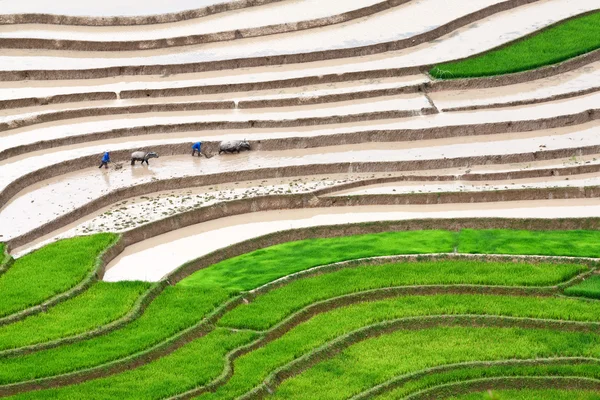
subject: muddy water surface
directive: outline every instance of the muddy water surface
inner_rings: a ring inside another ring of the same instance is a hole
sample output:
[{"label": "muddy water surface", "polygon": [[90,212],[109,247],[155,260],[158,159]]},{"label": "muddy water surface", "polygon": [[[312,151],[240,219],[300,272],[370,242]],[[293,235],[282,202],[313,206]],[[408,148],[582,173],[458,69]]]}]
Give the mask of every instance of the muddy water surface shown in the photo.
[{"label": "muddy water surface", "polygon": [[[410,33],[402,29],[397,17],[390,19],[389,25],[381,25],[381,18],[397,12],[410,4],[361,20],[305,32],[291,33],[264,38],[242,39],[227,45],[220,43],[187,47],[183,50],[165,49],[154,51],[159,55],[149,56],[147,51],[143,56],[115,54],[116,59],[100,53],[96,58],[92,53],[72,52],[62,52],[60,57],[54,52],[7,50],[0,57],[0,69],[8,71],[38,69],[76,69],[97,68],[113,66],[175,64],[213,61],[244,57],[264,57],[276,54],[298,53],[302,49],[310,51],[329,48],[348,48],[388,40],[392,37],[400,38],[411,37]],[[433,64],[478,53],[536,31],[557,21],[597,8],[597,0],[578,0],[576,4],[569,0],[543,0],[538,2],[496,15],[456,31],[438,41],[397,52],[385,54],[385,63],[380,63],[377,57],[371,58],[359,68],[366,69],[397,68],[407,66]],[[411,20],[427,22],[436,15],[454,15],[451,10],[432,14],[429,6],[420,20],[407,14],[406,22],[410,24]],[[344,59],[343,66],[334,68],[328,73],[342,73],[357,69],[351,60]],[[366,33],[365,27],[370,25],[376,39]],[[311,65],[303,65],[302,73],[306,77],[307,68]],[[452,8],[458,7],[456,2],[445,2]],[[473,0],[464,3],[481,3],[485,0]],[[328,32],[327,37],[319,36],[319,32]],[[434,0],[421,0],[420,4]],[[377,67],[368,64],[376,62]]]},{"label": "muddy water surface", "polygon": [[125,165],[121,170],[100,170],[96,168],[81,170],[36,184],[21,192],[0,211],[0,226],[9,227],[3,234],[8,238],[20,235],[73,209],[116,189],[160,179],[262,168],[276,168],[291,165],[306,165],[345,162],[432,160],[432,168],[435,168],[435,160],[446,158],[467,157],[508,154],[600,144],[600,133],[597,126],[584,130],[562,135],[486,142],[457,144],[434,147],[420,147],[405,149],[406,143],[373,143],[367,151],[364,146],[355,145],[274,152],[249,152],[238,155],[228,155],[218,156],[208,159],[186,156],[167,157],[151,160],[149,167]]},{"label": "muddy water surface", "polygon": [[225,218],[192,226],[158,236],[128,247],[110,264],[103,280],[110,281],[135,280],[157,281],[186,262],[214,251],[242,241],[278,231],[316,226],[378,221],[387,221],[424,218],[483,218],[487,217],[508,218],[575,218],[600,216],[600,200],[596,199],[562,201],[558,200],[455,205],[349,207],[333,209],[290,210],[261,212]]},{"label": "muddy water surface", "polygon": [[260,27],[271,25],[299,22],[332,16],[372,5],[381,2],[381,0],[287,0],[274,3],[210,15],[205,17],[172,23],[149,25],[114,26],[110,27],[46,25],[42,24],[14,25],[0,26],[0,38],[32,38],[66,40],[102,41],[127,41],[150,40],[183,36],[196,35]]},{"label": "muddy water surface", "polygon": [[596,62],[578,69],[561,74],[520,84],[473,90],[469,90],[434,92],[429,95],[439,109],[444,110],[450,108],[497,104],[504,104],[512,102],[549,98],[553,96],[562,95],[595,88],[600,88],[600,62]]}]

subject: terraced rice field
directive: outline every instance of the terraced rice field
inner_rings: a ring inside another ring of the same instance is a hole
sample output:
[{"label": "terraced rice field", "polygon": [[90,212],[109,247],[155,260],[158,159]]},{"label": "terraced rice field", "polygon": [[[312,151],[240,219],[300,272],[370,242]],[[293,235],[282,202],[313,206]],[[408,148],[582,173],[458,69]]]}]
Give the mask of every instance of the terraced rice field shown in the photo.
[{"label": "terraced rice field", "polygon": [[[600,157],[600,9],[596,0],[320,0],[240,0],[88,2],[0,0],[0,397],[20,399],[558,399],[600,399]],[[250,151],[220,154],[220,142],[248,140]],[[145,165],[129,163],[134,151],[159,154]],[[98,168],[104,152],[110,151],[109,168]],[[191,144],[202,141],[201,155],[193,156]]]}]

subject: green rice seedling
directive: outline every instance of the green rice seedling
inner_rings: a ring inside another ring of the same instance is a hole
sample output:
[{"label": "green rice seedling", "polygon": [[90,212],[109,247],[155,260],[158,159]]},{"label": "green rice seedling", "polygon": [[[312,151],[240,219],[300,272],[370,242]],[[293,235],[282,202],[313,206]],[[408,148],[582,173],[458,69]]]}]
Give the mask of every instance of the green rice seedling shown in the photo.
[{"label": "green rice seedling", "polygon": [[600,48],[600,11],[569,20],[543,30],[536,34],[495,50],[489,51],[463,60],[441,64],[430,70],[430,74],[434,77],[440,79],[470,78],[506,74],[529,70],[557,63],[592,51]]},{"label": "green rice seedling", "polygon": [[98,258],[107,248],[115,242],[117,236],[113,234],[98,234],[96,235],[79,237],[63,240],[46,246],[34,252],[17,259],[14,263],[0,278],[0,316],[5,316],[42,302],[77,285],[91,272],[95,269]]},{"label": "green rice seedling", "polygon": [[0,327],[0,351],[49,341],[85,332],[107,324],[125,315],[139,298],[144,293],[150,288],[152,284],[141,282],[121,282],[117,283],[97,282],[85,292],[50,309],[45,313],[37,314],[15,323]]},{"label": "green rice seedling", "polygon": [[4,243],[0,243],[0,267],[6,262],[8,257],[7,257],[5,244]]},{"label": "green rice seedling", "polygon": [[544,363],[540,362],[536,365],[519,365],[515,362],[510,365],[504,365],[494,364],[487,366],[478,365],[460,366],[449,371],[439,372],[430,372],[423,376],[411,380],[389,391],[384,392],[378,395],[368,397],[378,400],[393,400],[403,398],[409,395],[440,386],[464,381],[497,377],[524,377],[547,376],[580,377],[598,379],[600,375],[600,363],[594,362],[572,363],[567,360],[550,360]]},{"label": "green rice seedling", "polygon": [[567,299],[568,303],[560,299],[526,298],[513,298],[506,296],[442,295],[438,296],[411,296],[381,301],[365,303],[336,309],[316,316],[292,329],[283,336],[240,358],[234,364],[235,374],[229,382],[212,395],[206,395],[201,398],[221,399],[234,398],[258,385],[271,373],[278,368],[345,334],[370,325],[401,318],[431,315],[456,314],[484,314],[554,318],[596,320],[598,306],[576,300]]},{"label": "green rice seedling", "polygon": [[594,356],[600,349],[600,336],[590,333],[576,333],[537,329],[503,328],[444,327],[417,331],[400,331],[360,342],[348,348],[332,358],[319,363],[297,376],[282,383],[273,397],[277,399],[313,398],[326,400],[345,399],[399,375],[414,372],[439,365],[479,360],[495,360],[561,356]]},{"label": "green rice seedling", "polygon": [[197,323],[229,297],[229,293],[218,289],[202,290],[195,288],[167,287],[149,306],[142,316],[123,328],[102,336],[79,342],[18,357],[0,358],[0,384],[6,384],[61,374],[96,366],[143,351]]},{"label": "green rice seedling", "polygon": [[[280,339],[240,359],[235,366],[236,375],[227,388],[217,393],[219,398],[233,396],[257,384],[276,367],[325,343],[340,335],[361,327],[391,319],[421,315],[474,313],[501,315],[532,316],[547,318],[571,318],[585,320],[596,320],[599,304],[578,301],[574,299],[550,298],[514,298],[505,296],[449,295],[404,297],[346,307],[323,314],[297,327]],[[238,331],[247,334],[229,345],[212,339],[216,337],[229,336],[224,329],[218,329],[206,337],[194,341],[171,354],[132,371],[78,385],[61,389],[36,392],[23,398],[77,398],[77,396],[92,397],[94,393],[104,399],[120,398],[128,391],[135,393],[133,398],[155,398],[166,397],[208,382],[208,376],[215,377],[223,368],[223,355],[237,346],[247,343],[257,337],[253,332]],[[168,381],[169,385],[161,384],[161,379]]]},{"label": "green rice seedling", "polygon": [[465,229],[460,232],[458,249],[460,253],[493,254],[542,255],[551,256],[596,257],[600,257],[600,231],[575,230],[571,231],[536,231],[514,230],[475,230]]},{"label": "green rice seedling", "polygon": [[12,397],[16,399],[92,399],[96,398],[109,399],[163,399],[206,384],[215,378],[223,371],[226,353],[253,340],[257,335],[250,332],[234,332],[223,329],[217,329],[206,336],[197,339],[172,353],[149,364],[112,376],[62,388],[32,392]]},{"label": "green rice seedling", "polygon": [[588,298],[600,299],[600,276],[595,275],[590,277],[582,282],[576,285],[569,287],[563,292],[568,295],[573,296],[590,297]]},{"label": "green rice seedling", "polygon": [[456,234],[448,231],[410,231],[408,232],[392,232],[344,237],[311,239],[277,245],[251,252],[216,264],[208,268],[198,271],[182,281],[177,285],[184,286],[215,287],[236,290],[249,290],[286,275],[316,266],[366,257],[407,254],[452,252],[455,246]]},{"label": "green rice seedling", "polygon": [[447,399],[449,400],[600,400],[600,394],[592,391],[576,390],[536,389],[524,389],[520,390],[505,390],[473,393],[460,396],[454,396]]},{"label": "green rice seedling", "polygon": [[266,329],[292,313],[314,302],[350,293],[386,287],[416,285],[459,284],[518,286],[541,286],[550,285],[565,281],[586,270],[585,266],[572,264],[538,264],[483,262],[472,260],[450,260],[446,261],[411,262],[388,264],[345,269],[304,279],[300,279],[258,297],[252,302],[238,307],[223,317],[220,323],[227,326],[256,329]]}]

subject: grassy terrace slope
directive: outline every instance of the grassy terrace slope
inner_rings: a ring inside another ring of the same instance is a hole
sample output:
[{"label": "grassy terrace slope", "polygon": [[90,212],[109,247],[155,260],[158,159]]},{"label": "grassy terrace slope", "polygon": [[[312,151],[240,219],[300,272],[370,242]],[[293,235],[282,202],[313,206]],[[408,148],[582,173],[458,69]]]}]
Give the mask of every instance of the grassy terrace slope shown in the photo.
[{"label": "grassy terrace slope", "polygon": [[[75,385],[23,394],[17,398],[163,398],[206,385],[221,375],[226,365],[225,355],[234,349],[253,342],[261,346],[233,361],[234,374],[223,382],[214,394],[204,394],[202,398],[235,398],[256,388],[274,372],[321,348],[362,331],[371,332],[382,326],[409,318],[434,318],[434,325],[422,331],[408,332],[401,328],[378,338],[366,336],[358,343],[349,342],[343,346],[351,353],[364,346],[379,347],[382,339],[390,354],[386,361],[398,367],[389,371],[375,368],[373,373],[346,387],[330,387],[333,399],[346,392],[358,393],[397,375],[436,365],[445,359],[455,362],[545,357],[564,355],[588,357],[597,352],[598,338],[587,330],[593,329],[600,313],[600,303],[573,298],[551,296],[552,292],[536,290],[563,282],[589,270],[586,265],[563,263],[492,262],[451,259],[435,261],[395,262],[374,265],[368,261],[340,269],[304,275],[261,293],[251,302],[232,309],[217,320],[215,328],[162,357],[133,370]],[[49,376],[98,366],[157,346],[185,329],[195,326],[216,307],[241,292],[254,289],[286,275],[321,265],[351,259],[407,253],[453,252],[455,248],[472,252],[510,253],[516,249],[526,254],[595,255],[600,254],[600,232],[580,231],[563,232],[489,231],[466,230],[461,232],[436,231],[394,232],[327,239],[313,239],[277,245],[227,260],[195,273],[175,286],[166,288],[151,304],[140,318],[116,331],[93,339],[21,356],[0,358],[0,381],[4,384]],[[446,326],[437,318],[447,315],[480,315],[505,318],[515,327],[497,328]],[[284,382],[275,397],[287,398],[312,379],[316,367]],[[387,288],[417,287],[443,285],[455,291],[416,293],[386,292]],[[561,322],[555,329],[528,329],[523,317],[533,322],[546,319]],[[475,352],[463,351],[482,341],[491,342]],[[347,373],[360,375],[361,368],[349,363]],[[528,288],[528,294],[512,295],[521,288]],[[504,291],[504,295],[492,294],[487,288]],[[449,340],[457,345],[455,350],[446,347]],[[420,339],[413,343],[405,342],[414,335]],[[407,357],[414,352],[423,356],[418,359]],[[478,285],[475,291],[464,285]],[[560,288],[549,288],[558,294]],[[391,349],[404,349],[400,354]]]},{"label": "grassy terrace slope", "polygon": [[130,310],[138,299],[151,285],[143,282],[125,282],[115,283],[97,282],[80,295],[61,303],[51,308],[45,313],[41,313],[11,324],[0,327],[0,350],[3,350],[41,343],[89,331],[111,322],[124,315]]},{"label": "grassy terrace slope", "polygon": [[589,52],[600,48],[600,11],[555,25],[532,36],[495,50],[490,51],[464,60],[437,65],[429,71],[432,76],[439,79],[469,78],[499,75],[524,71],[557,63]]},{"label": "grassy terrace slope", "polygon": [[550,389],[544,390],[539,390],[527,389],[525,390],[514,390],[496,391],[481,393],[473,393],[461,396],[454,396],[448,399],[451,400],[534,400],[544,400],[548,399],[561,400],[596,400],[600,399],[600,394],[592,391],[576,390],[566,391],[568,390],[554,390]]},{"label": "grassy terrace slope", "polygon": [[116,235],[110,234],[99,234],[97,235],[73,238],[54,243],[16,260],[12,266],[0,277],[0,317],[11,314],[41,303],[56,295],[66,291],[77,285],[95,270],[98,258],[116,239]]}]

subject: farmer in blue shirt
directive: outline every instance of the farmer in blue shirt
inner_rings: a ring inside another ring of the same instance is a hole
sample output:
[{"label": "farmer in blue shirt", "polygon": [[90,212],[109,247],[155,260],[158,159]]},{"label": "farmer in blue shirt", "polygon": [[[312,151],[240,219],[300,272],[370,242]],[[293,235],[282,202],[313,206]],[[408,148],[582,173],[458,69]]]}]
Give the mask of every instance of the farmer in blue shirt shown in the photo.
[{"label": "farmer in blue shirt", "polygon": [[99,167],[100,168],[102,168],[103,165],[107,170],[108,168],[108,164],[111,160],[110,159],[110,155],[108,151],[107,150],[104,154]]},{"label": "farmer in blue shirt", "polygon": [[192,156],[194,156],[197,151],[199,158],[201,154],[201,147],[202,143],[201,142],[197,142],[193,144],[192,149]]}]

